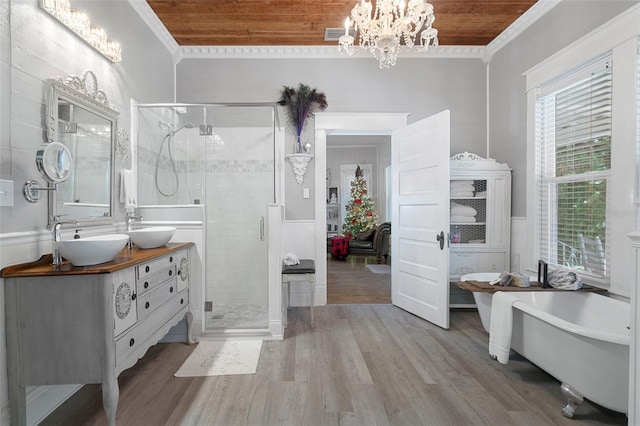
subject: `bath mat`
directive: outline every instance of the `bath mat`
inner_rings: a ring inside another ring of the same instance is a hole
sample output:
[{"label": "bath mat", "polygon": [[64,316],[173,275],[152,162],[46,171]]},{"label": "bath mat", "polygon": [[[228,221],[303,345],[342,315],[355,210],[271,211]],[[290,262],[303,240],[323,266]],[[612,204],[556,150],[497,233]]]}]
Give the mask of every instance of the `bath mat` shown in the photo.
[{"label": "bath mat", "polygon": [[376,274],[389,274],[391,273],[391,269],[390,265],[389,265],[368,264],[367,267],[370,271]]},{"label": "bath mat", "polygon": [[198,346],[186,360],[175,374],[175,377],[190,377],[207,376],[232,375],[255,374],[261,351],[262,344],[262,340],[251,340],[243,341],[239,340],[223,341],[211,341],[203,340],[198,343]]}]

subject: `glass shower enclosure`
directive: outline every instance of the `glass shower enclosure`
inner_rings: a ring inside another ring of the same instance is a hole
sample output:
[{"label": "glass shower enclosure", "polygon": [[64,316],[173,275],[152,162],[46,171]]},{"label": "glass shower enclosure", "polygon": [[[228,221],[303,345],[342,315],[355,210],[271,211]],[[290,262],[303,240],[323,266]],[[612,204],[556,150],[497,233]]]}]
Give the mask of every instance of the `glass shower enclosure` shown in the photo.
[{"label": "glass shower enclosure", "polygon": [[205,217],[204,223],[205,257],[203,261],[204,288],[202,292],[202,317],[204,332],[263,331],[269,327],[268,266],[268,205],[276,203],[276,140],[279,129],[275,104],[137,104],[137,168],[139,206],[169,206],[204,205]]}]

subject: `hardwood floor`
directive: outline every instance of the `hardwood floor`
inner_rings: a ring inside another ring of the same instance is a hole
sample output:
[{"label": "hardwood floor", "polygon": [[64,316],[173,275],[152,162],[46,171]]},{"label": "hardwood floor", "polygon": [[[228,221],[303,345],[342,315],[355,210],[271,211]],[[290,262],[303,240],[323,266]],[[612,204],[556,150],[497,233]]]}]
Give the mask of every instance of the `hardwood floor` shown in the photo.
[{"label": "hardwood floor", "polygon": [[344,260],[337,260],[328,255],[327,260],[327,304],[391,304],[390,274],[376,274],[367,269],[366,264],[376,264],[376,258],[372,256],[349,256]]},{"label": "hardwood floor", "polygon": [[[317,308],[315,329],[309,328],[309,308],[291,308],[285,341],[264,343],[256,374],[248,375],[188,378],[176,378],[172,376],[195,347],[178,343],[160,344],[152,348],[138,364],[120,376],[120,400],[117,417],[118,426],[175,425],[510,425],[626,425],[626,416],[596,407],[587,401],[578,409],[574,420],[565,419],[560,412],[564,402],[557,381],[514,353],[506,366],[488,357],[488,336],[481,327],[477,312],[470,310],[454,310],[451,315],[451,330],[443,330],[400,309],[386,304],[362,304],[358,305],[330,305]],[[103,425],[107,422],[101,404],[100,385],[87,385],[49,416],[42,425]]]}]

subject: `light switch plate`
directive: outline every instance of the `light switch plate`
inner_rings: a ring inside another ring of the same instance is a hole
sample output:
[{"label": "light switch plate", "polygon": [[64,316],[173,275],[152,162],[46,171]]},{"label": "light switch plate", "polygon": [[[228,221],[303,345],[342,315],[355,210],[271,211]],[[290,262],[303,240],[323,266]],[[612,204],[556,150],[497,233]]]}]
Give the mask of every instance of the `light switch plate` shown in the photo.
[{"label": "light switch plate", "polygon": [[307,199],[310,198],[310,192],[309,188],[303,188],[303,198]]},{"label": "light switch plate", "polygon": [[0,180],[0,206],[14,206],[14,181],[10,180]]}]

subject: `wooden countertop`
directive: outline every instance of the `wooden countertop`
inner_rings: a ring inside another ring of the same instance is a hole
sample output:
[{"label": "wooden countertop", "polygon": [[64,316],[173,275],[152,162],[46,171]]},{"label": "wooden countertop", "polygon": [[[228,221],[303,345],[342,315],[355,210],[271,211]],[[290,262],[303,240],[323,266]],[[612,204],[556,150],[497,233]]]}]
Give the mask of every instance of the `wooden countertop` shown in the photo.
[{"label": "wooden countertop", "polygon": [[[488,282],[472,281],[466,281],[464,282],[456,282],[456,285],[460,288],[473,292],[481,292],[494,293],[498,291],[516,292],[521,291],[575,291],[573,290],[563,290],[550,287],[546,288],[541,287],[539,283],[535,281],[530,281],[530,287],[521,287],[509,286],[505,287],[498,285],[492,285]],[[606,290],[593,287],[584,284],[581,289],[576,291],[599,292],[606,292]]]},{"label": "wooden countertop", "polygon": [[113,261],[101,264],[77,267],[66,261],[61,265],[56,266],[52,265],[52,254],[48,254],[44,255],[35,261],[6,267],[0,271],[0,277],[5,278],[47,276],[75,275],[92,274],[103,274],[110,273],[136,265],[194,245],[191,241],[184,243],[171,243],[159,248],[147,249],[140,249],[135,247],[131,249],[125,248],[117,255]]}]

